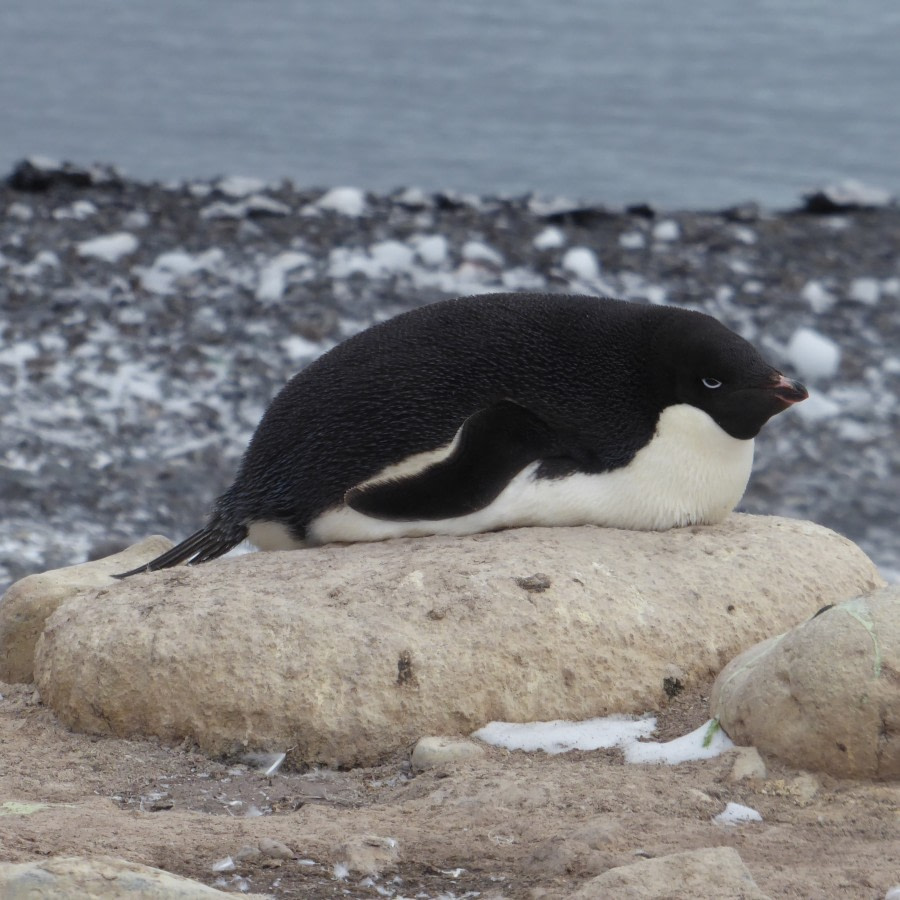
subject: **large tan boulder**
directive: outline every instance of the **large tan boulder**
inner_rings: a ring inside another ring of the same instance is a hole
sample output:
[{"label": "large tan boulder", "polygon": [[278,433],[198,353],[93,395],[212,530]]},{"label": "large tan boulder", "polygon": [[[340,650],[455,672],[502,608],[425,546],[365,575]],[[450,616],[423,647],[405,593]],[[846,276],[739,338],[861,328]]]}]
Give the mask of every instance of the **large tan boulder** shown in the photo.
[{"label": "large tan boulder", "polygon": [[33,681],[33,663],[34,649],[46,620],[61,603],[83,590],[116,583],[113,575],[139,566],[172,547],[172,541],[156,534],[121,552],[105,558],[25,577],[11,586],[0,600],[0,680],[9,683]]},{"label": "large tan boulder", "polygon": [[769,639],[738,656],[720,673],[711,694],[711,709],[731,738],[739,744],[750,744],[799,768],[824,771],[841,777],[900,778],[900,587],[894,586],[839,604],[782,635]]},{"label": "large tan boulder", "polygon": [[[0,863],[0,896],[6,900],[218,900],[233,895],[159,869],[108,856],[93,857],[57,857],[26,863]],[[241,896],[261,899],[270,895],[244,894]]]},{"label": "large tan boulder", "polygon": [[51,616],[36,650],[35,671],[42,696],[72,728],[98,733],[153,734],[174,742],[189,736],[209,753],[290,750],[291,762],[346,766],[374,764],[423,736],[468,733],[492,720],[527,721],[642,712],[664,704],[666,687],[708,677],[744,648],[811,616],[823,603],[842,600],[882,583],[873,565],[855,545],[824,528],[786,519],[734,516],[721,525],[651,533],[592,528],[525,529],[463,537],[437,537],[244,556],[206,565],[139,576],[76,598]]},{"label": "large tan boulder", "polygon": [[694,900],[767,900],[767,896],[759,889],[737,851],[730,847],[716,847],[672,854],[613,868],[592,879],[573,895],[573,900],[606,900],[610,898],[630,898],[634,900],[672,900],[676,898],[690,898]]}]

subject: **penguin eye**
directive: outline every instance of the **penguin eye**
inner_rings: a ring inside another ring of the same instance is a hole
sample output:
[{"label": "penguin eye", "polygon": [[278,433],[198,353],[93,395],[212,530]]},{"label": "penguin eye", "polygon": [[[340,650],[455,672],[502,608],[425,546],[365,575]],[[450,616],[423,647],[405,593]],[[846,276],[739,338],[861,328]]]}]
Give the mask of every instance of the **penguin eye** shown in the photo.
[{"label": "penguin eye", "polygon": [[709,389],[716,389],[722,386],[722,382],[720,380],[713,378],[703,378],[702,381],[703,386]]}]

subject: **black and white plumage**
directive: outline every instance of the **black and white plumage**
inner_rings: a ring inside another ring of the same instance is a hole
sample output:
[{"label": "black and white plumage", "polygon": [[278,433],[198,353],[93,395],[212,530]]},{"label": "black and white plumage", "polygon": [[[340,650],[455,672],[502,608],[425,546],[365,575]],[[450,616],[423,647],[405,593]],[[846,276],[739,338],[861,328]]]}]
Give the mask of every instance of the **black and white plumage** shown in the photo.
[{"label": "black and white plumage", "polygon": [[287,383],[268,408],[244,456],[234,483],[217,501],[207,526],[136,572],[215,559],[248,537],[261,549],[286,549],[335,541],[363,541],[424,534],[464,534],[518,526],[593,524],[647,530],[721,521],[740,500],[750,474],[755,436],[769,418],[808,396],[804,387],[769,366],[751,345],[711,317],[700,313],[586,296],[499,294],[445,301],[411,311],[362,332],[329,351]]}]

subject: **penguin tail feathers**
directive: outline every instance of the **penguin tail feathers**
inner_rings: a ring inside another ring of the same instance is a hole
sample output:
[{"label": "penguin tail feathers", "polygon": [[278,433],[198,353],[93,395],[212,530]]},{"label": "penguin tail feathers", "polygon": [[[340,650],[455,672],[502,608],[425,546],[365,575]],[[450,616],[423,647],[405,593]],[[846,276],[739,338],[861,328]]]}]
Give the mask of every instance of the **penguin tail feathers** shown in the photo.
[{"label": "penguin tail feathers", "polygon": [[217,515],[207,525],[164,553],[145,564],[132,570],[112,576],[118,579],[123,579],[139,573],[151,572],[183,564],[194,565],[218,558],[236,546],[247,537],[248,529],[242,525],[225,524]]}]

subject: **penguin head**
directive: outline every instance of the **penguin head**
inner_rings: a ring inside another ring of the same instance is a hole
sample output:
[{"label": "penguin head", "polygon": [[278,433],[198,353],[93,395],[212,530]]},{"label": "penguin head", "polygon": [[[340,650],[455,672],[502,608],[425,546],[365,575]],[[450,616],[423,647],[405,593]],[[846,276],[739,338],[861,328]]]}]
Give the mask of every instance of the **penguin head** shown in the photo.
[{"label": "penguin head", "polygon": [[686,403],[704,411],[730,436],[743,440],[753,439],[770,418],[808,397],[808,392],[802,384],[787,377],[766,362],[752,345],[710,316],[681,310],[672,310],[679,314],[657,332],[657,348],[667,383],[665,390],[670,403]]}]

